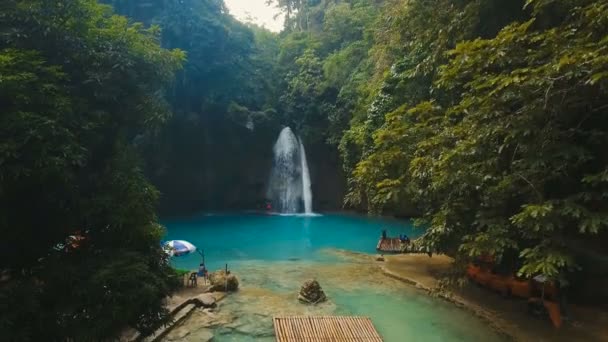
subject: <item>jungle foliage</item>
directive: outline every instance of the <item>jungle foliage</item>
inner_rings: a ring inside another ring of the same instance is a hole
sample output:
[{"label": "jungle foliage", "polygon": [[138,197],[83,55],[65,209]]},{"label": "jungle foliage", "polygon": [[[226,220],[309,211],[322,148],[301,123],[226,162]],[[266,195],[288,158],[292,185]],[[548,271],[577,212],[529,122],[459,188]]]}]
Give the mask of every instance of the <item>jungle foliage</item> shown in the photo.
[{"label": "jungle foliage", "polygon": [[[608,0],[268,0],[285,14],[285,29],[277,34],[232,19],[221,0],[103,0],[104,6],[93,0],[6,0],[0,4],[0,256],[0,335],[11,340],[110,340],[128,325],[146,333],[167,320],[161,301],[178,285],[159,244],[163,231],[156,221],[157,201],[162,193],[163,211],[253,208],[261,198],[272,156],[270,147],[282,125],[289,125],[303,138],[310,156],[314,189],[333,192],[335,167],[340,164],[349,180],[344,206],[377,214],[416,215],[427,230],[421,243],[466,261],[486,253],[515,266],[522,276],[544,275],[563,280],[571,270],[581,269],[580,250],[605,251],[608,221],[608,158],[603,148],[608,142]],[[82,237],[74,248],[70,236]]]},{"label": "jungle foliage", "polygon": [[[155,132],[141,136],[137,143],[146,163],[146,173],[161,192],[161,209],[166,215],[200,210],[245,209],[256,205],[253,193],[259,186],[258,178],[266,179],[265,166],[264,156],[275,136],[279,122],[275,109],[279,74],[275,69],[277,36],[260,28],[247,26],[230,16],[221,0],[189,0],[177,1],[155,0],[103,0],[132,21],[161,27],[161,45],[165,48],[178,48],[186,52],[188,58],[166,95],[174,114],[165,126]],[[244,175],[242,165],[251,165],[252,174]]]},{"label": "jungle foliage", "polygon": [[376,45],[372,49],[382,51],[374,60],[390,66],[364,117],[354,117],[341,142],[346,169],[352,172],[347,203],[367,207],[371,212],[398,211],[400,206],[415,206],[422,215],[421,222],[429,228],[423,239],[433,249],[469,258],[489,254],[500,260],[503,256],[518,255],[519,273],[525,276],[541,274],[561,279],[567,272],[578,268],[574,250],[581,245],[591,247],[593,237],[604,238],[608,220],[606,183],[607,161],[604,148],[607,142],[607,95],[608,1],[528,1],[524,3],[496,1],[443,1],[441,5],[415,1],[391,1],[385,9],[392,19],[387,28],[377,33]]},{"label": "jungle foliage", "polygon": [[2,275],[0,286],[0,336],[6,341],[99,340],[114,338],[124,327],[131,326],[146,332],[168,319],[162,301],[178,284],[160,246],[163,230],[157,222],[155,210],[158,193],[146,180],[131,142],[135,136],[162,124],[171,113],[163,95],[165,86],[170,83],[185,58],[183,51],[160,49],[157,28],[129,24],[126,18],[113,15],[111,9],[91,0],[35,1],[3,1],[0,16],[0,197],[0,268]]},{"label": "jungle foliage", "polygon": [[606,176],[608,161],[603,150],[607,137],[607,66],[608,1],[533,0],[507,1],[490,0],[388,1],[355,0],[351,1],[274,1],[286,14],[286,28],[281,37],[280,65],[287,71],[287,89],[281,98],[285,114],[300,128],[339,148],[349,185],[344,205],[376,213],[420,216],[419,223],[428,228],[423,241],[431,249],[468,259],[487,253],[516,266],[522,276],[544,275],[562,279],[569,271],[581,268],[574,250],[596,249],[595,236],[605,240],[608,222]]}]

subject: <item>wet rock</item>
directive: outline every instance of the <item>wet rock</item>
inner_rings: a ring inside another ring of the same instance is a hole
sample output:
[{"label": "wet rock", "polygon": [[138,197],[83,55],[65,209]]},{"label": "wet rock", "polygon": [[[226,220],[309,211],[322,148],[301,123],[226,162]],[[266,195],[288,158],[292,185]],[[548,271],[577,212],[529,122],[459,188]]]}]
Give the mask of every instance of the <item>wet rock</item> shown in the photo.
[{"label": "wet rock", "polygon": [[204,293],[195,297],[195,299],[199,302],[202,307],[207,308],[212,308],[216,307],[216,299],[212,294],[208,293]]},{"label": "wet rock", "polygon": [[192,332],[188,329],[180,328],[176,328],[165,338],[169,341],[178,341],[183,339],[187,336]]},{"label": "wet rock", "polygon": [[302,286],[299,293],[298,300],[303,303],[310,304],[315,304],[323,302],[327,300],[326,296],[319,283],[315,280],[307,280]]},{"label": "wet rock", "polygon": [[190,334],[189,339],[189,340],[193,341],[204,342],[208,342],[212,341],[214,336],[211,330],[207,329],[201,329],[199,330],[194,332]]},{"label": "wet rock", "polygon": [[219,313],[215,312],[203,311],[197,319],[201,322],[205,322],[204,326],[209,327],[214,327],[221,326],[232,323],[236,318],[235,316],[229,313]]},{"label": "wet rock", "polygon": [[242,334],[255,337],[261,337],[269,335],[270,330],[273,328],[265,325],[253,323],[246,323],[237,328],[236,331]]},{"label": "wet rock", "polygon": [[183,339],[190,341],[196,341],[207,340],[203,338],[209,335],[208,333],[212,332],[215,327],[219,327],[230,324],[234,321],[235,317],[227,313],[225,314],[208,312],[209,309],[197,309],[187,319],[180,323],[178,327],[170,332],[166,339],[168,341],[173,341],[171,340],[179,341]]},{"label": "wet rock", "polygon": [[385,261],[385,259],[383,255],[378,255],[375,260],[378,261]]},{"label": "wet rock", "polygon": [[227,295],[226,293],[222,292],[212,292],[214,293],[210,293],[214,296],[216,303],[217,303],[224,299]]},{"label": "wet rock", "polygon": [[232,330],[232,332],[242,335],[259,338],[266,337],[273,337],[273,330],[272,317],[263,315],[252,315],[240,317],[240,319],[222,327]]},{"label": "wet rock", "polygon": [[224,270],[220,270],[212,273],[209,276],[209,280],[211,284],[210,291],[220,291],[233,292],[237,290],[239,285],[238,280],[235,275],[231,273],[227,274]]},{"label": "wet rock", "polygon": [[212,341],[214,336],[212,331],[210,329],[198,327],[187,326],[183,326],[174,330],[162,340],[167,341],[177,341],[175,342],[184,341],[188,341],[207,342]]}]

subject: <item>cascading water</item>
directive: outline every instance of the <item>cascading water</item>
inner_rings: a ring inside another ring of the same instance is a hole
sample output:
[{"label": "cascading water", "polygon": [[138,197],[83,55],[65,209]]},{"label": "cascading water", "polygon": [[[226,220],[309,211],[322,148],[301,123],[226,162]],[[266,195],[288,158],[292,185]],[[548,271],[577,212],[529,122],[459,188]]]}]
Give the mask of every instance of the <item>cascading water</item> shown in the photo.
[{"label": "cascading water", "polygon": [[311,183],[309,171],[306,156],[305,149],[301,139],[299,139],[300,154],[302,175],[302,186],[303,198],[305,213],[309,214],[312,213],[312,196]]},{"label": "cascading water", "polygon": [[282,213],[298,213],[303,211],[306,213],[312,213],[312,196],[310,176],[303,144],[296,136],[289,127],[285,127],[281,132],[273,148],[274,157],[267,195],[272,201],[275,211]]}]

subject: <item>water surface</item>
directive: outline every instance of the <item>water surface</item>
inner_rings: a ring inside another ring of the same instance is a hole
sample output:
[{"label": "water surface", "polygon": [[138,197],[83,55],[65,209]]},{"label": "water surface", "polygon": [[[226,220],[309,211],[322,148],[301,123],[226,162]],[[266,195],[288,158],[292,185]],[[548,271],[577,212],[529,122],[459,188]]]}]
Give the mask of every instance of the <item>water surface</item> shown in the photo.
[{"label": "water surface", "polygon": [[[190,241],[205,252],[206,262],[211,269],[222,268],[226,262],[231,267],[237,267],[240,261],[258,260],[262,262],[288,260],[311,260],[324,261],[318,251],[327,248],[333,248],[374,254],[376,244],[383,229],[387,230],[390,235],[406,234],[411,237],[419,236],[420,232],[409,221],[372,218],[354,215],[327,215],[305,216],[268,215],[251,213],[252,214],[202,214],[190,217],[169,220],[162,222],[167,228],[166,240],[179,239]],[[177,267],[189,269],[197,268],[201,256],[191,255],[174,259],[174,263]]]},{"label": "water surface", "polygon": [[[190,217],[163,221],[168,230],[167,239],[181,239],[188,240],[204,250],[207,264],[211,269],[219,269],[226,265],[238,275],[241,282],[241,290],[223,301],[220,312],[227,322],[209,329],[198,324],[196,315],[185,324],[189,335],[177,337],[169,335],[168,339],[187,341],[196,340],[199,333],[211,331],[214,335],[214,341],[273,341],[272,317],[280,315],[358,315],[370,317],[378,330],[387,342],[416,341],[496,341],[502,339],[481,321],[468,312],[383,275],[370,256],[349,254],[345,251],[373,254],[382,229],[386,229],[390,235],[406,234],[412,238],[422,233],[408,221],[372,218],[352,215],[288,216],[253,214],[202,214]],[[297,302],[297,293],[302,283],[312,277],[320,282],[330,301],[319,306],[306,306]],[[196,270],[201,256],[191,255],[174,259],[175,267]]]}]

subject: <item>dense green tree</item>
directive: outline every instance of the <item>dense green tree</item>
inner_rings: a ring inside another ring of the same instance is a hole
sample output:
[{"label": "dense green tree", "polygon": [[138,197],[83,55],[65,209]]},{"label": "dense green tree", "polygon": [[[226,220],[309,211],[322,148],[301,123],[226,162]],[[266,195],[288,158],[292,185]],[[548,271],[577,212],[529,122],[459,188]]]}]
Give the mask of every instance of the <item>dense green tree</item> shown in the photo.
[{"label": "dense green tree", "polygon": [[176,1],[154,0],[106,0],[105,2],[112,4],[117,12],[128,16],[132,21],[158,25],[161,29],[161,43],[164,48],[178,48],[187,52],[188,58],[183,71],[178,74],[177,80],[171,90],[169,98],[177,114],[206,111],[212,112],[217,111],[216,107],[222,108],[232,101],[243,102],[252,102],[247,89],[242,82],[249,84],[250,58],[254,48],[254,38],[251,30],[227,14],[222,0],[190,0]]},{"label": "dense green tree", "polygon": [[[381,20],[377,22],[372,50],[372,60],[375,69],[373,77],[376,81],[372,83],[373,96],[370,101],[363,103],[366,107],[354,117],[349,131],[345,133],[341,142],[341,149],[344,159],[344,166],[347,172],[353,172],[358,161],[366,157],[375,150],[373,139],[375,132],[385,124],[385,116],[395,110],[408,111],[401,106],[413,107],[419,103],[424,103],[431,100],[442,102],[449,100],[450,95],[432,85],[440,68],[447,60],[447,51],[455,47],[457,42],[482,36],[490,36],[498,31],[501,23],[506,23],[522,15],[523,2],[514,1],[507,5],[500,1],[491,0],[483,1],[461,1],[445,0],[439,4],[426,1],[391,1],[384,6],[382,16],[389,16],[392,20]],[[358,182],[358,177],[349,179],[350,191],[346,201],[350,205],[367,207],[375,211],[382,207],[386,210],[398,213],[403,210],[399,201],[409,197],[404,191],[387,193],[376,197],[375,186],[368,187],[369,182]],[[376,174],[377,182],[394,176]],[[405,213],[412,213],[411,201],[407,200]],[[400,174],[397,178],[403,175],[403,170],[389,169]],[[411,154],[403,154],[407,158],[411,158]],[[401,184],[408,184],[401,179]],[[377,201],[370,201],[373,196]],[[400,193],[402,197],[394,197]]]},{"label": "dense green tree", "polygon": [[0,235],[0,269],[4,273],[0,286],[0,335],[7,340],[99,340],[112,338],[128,325],[147,332],[167,319],[162,302],[176,285],[174,275],[160,246],[162,232],[155,215],[157,192],[144,178],[131,143],[136,136],[161,124],[171,114],[163,97],[163,88],[181,66],[184,55],[180,50],[169,51],[159,48],[157,26],[145,30],[142,25],[129,25],[126,18],[113,15],[109,7],[99,5],[94,0],[34,1],[4,1],[0,18],[0,164]]},{"label": "dense green tree", "polygon": [[[262,179],[268,178],[265,167],[270,157],[264,149],[270,151],[279,120],[274,109],[279,97],[277,92],[280,75],[276,70],[276,35],[259,28],[247,26],[231,17],[220,0],[191,0],[177,1],[155,0],[107,0],[119,13],[128,15],[131,21],[158,25],[161,29],[161,43],[164,48],[179,48],[187,53],[189,59],[166,94],[175,114],[161,130],[139,137],[138,146],[143,153],[146,165],[146,173],[161,192],[161,213],[170,214],[200,210],[242,209],[250,208],[263,199]],[[250,174],[243,175],[242,163],[254,165]]]},{"label": "dense green tree", "polygon": [[[582,132],[561,134],[551,125],[551,133],[561,145],[548,147],[549,137],[539,138],[537,146],[529,147],[530,166],[517,159],[536,121],[522,123],[526,133],[511,142],[516,146],[513,162],[523,167],[537,168],[532,175],[520,171],[509,176],[512,166],[491,155],[492,151],[505,151],[507,144],[495,145],[516,126],[515,116],[504,116],[503,133],[485,121],[472,123],[471,105],[479,100],[481,89],[471,88],[490,74],[493,78],[481,112],[498,111],[497,102],[487,102],[499,93],[494,87],[501,74],[527,72],[533,65],[547,65],[560,56],[556,51],[574,42],[567,30],[596,34],[572,48],[585,56],[591,46],[602,52],[603,28],[599,25],[586,27],[567,24],[568,13],[596,14],[605,8],[600,3],[582,11],[586,2],[534,2],[468,1],[446,1],[439,5],[423,1],[391,1],[385,3],[379,14],[363,21],[363,35],[354,35],[342,24],[354,18],[356,6],[344,3],[323,8],[324,30],[297,30],[283,35],[280,63],[289,72],[290,93],[296,84],[308,85],[306,96],[284,96],[286,108],[298,108],[290,116],[291,120],[299,117],[302,128],[328,118],[314,131],[334,143],[341,138],[340,147],[346,172],[352,173],[350,192],[345,204],[378,213],[422,214],[429,229],[424,240],[437,250],[468,258],[486,253],[505,258],[505,262],[519,264],[523,275],[543,274],[556,277],[580,262],[580,252],[594,245],[592,235],[605,238],[600,189],[595,195],[587,180],[594,179],[599,190],[602,161],[589,139],[601,146],[601,133],[596,132],[604,123],[594,115],[584,115],[585,109],[564,108],[595,128],[588,131],[574,119],[556,123],[558,128],[573,125]],[[536,86],[556,96],[546,98],[542,108],[534,107],[534,111],[556,112],[550,105],[563,106],[575,89],[589,94],[589,104],[604,96],[601,86],[591,91],[593,83],[582,73],[580,83],[568,78],[562,93],[556,90],[558,80],[565,80],[563,64],[553,64],[555,74],[538,76]],[[513,86],[521,79],[504,77],[508,84],[502,106],[514,112],[522,104],[542,100],[537,89],[527,99],[524,91]],[[543,45],[517,50],[516,45],[528,46],[518,39],[532,32],[554,32],[562,40],[543,41]],[[473,45],[477,37],[502,45],[507,37],[513,41],[512,45],[461,51],[457,46]],[[486,191],[471,187],[480,179],[498,181],[491,193],[475,194]],[[511,23],[524,23],[533,18],[532,30],[504,33]],[[556,152],[556,156],[547,156],[552,162],[541,162],[537,154],[547,147]],[[307,72],[300,74],[302,65],[309,66],[323,64],[323,74]],[[529,216],[538,217],[540,208],[551,212],[551,218],[533,221]],[[573,185],[570,177],[585,179],[585,192]],[[310,112],[323,113],[308,122],[303,118]],[[573,152],[567,164],[559,165],[567,151]],[[560,171],[560,177],[548,173],[547,165]],[[500,66],[492,63],[495,53],[502,57]],[[477,163],[472,158],[482,151],[488,151]],[[538,60],[524,59],[533,55],[529,51],[539,51]],[[332,19],[332,11],[350,13]],[[460,56],[461,67],[456,68],[453,56]],[[466,158],[455,152],[466,147]],[[601,70],[594,74],[598,81],[604,77]],[[600,100],[593,112],[604,110]],[[535,204],[543,197],[546,207]],[[479,53],[479,60],[471,59],[472,53]],[[476,61],[480,65],[472,67],[467,61]],[[342,131],[350,119],[350,130]],[[490,49],[491,53],[481,54],[481,49]],[[464,108],[458,103],[472,101]],[[449,164],[442,162],[453,156]],[[570,190],[555,190],[563,186]]]},{"label": "dense green tree", "polygon": [[299,31],[306,31],[314,28],[314,22],[318,20],[318,16],[323,14],[319,9],[319,4],[324,4],[328,1],[322,0],[266,0],[266,4],[269,6],[273,5],[280,10],[284,15],[284,25],[285,29]]},{"label": "dense green tree", "polygon": [[[313,189],[315,199],[333,197],[341,198],[344,194],[345,182],[338,150],[338,145],[355,112],[360,112],[370,96],[369,77],[374,66],[369,61],[369,50],[372,44],[373,25],[379,14],[379,1],[364,0],[344,1],[323,1],[303,1],[304,10],[295,11],[279,37],[279,49],[277,70],[284,78],[277,107],[279,123],[294,127],[306,145],[313,178]],[[332,199],[327,209],[335,210],[341,206],[341,200]]]},{"label": "dense green tree", "polygon": [[[329,149],[334,149],[342,135],[342,131],[347,128],[351,115],[365,86],[369,72],[368,51],[371,45],[371,26],[378,14],[377,6],[374,1],[360,0],[347,2],[339,1],[323,1],[306,3],[310,11],[321,13],[314,25],[303,31],[287,27],[281,40],[279,62],[286,75],[287,83],[292,86],[286,88],[287,94],[282,98],[287,120],[304,129],[312,128],[317,134],[313,141],[324,140],[330,144]],[[296,84],[305,84],[317,91],[294,95],[293,89]],[[292,114],[294,108],[299,107],[315,108],[318,114],[309,117],[310,111],[300,108]],[[314,68],[307,61],[312,61],[311,56],[315,57]],[[314,81],[310,79],[312,69],[318,69],[313,72],[315,76]],[[297,11],[296,17],[303,14]],[[304,66],[309,71],[302,71]],[[295,120],[298,115],[303,118]]]},{"label": "dense green tree", "polygon": [[[608,97],[608,2],[604,0],[437,0],[268,0],[285,14],[285,29],[279,34],[235,21],[220,0],[104,0],[126,19],[91,0],[32,1],[4,0],[0,18],[0,234],[0,269],[7,280],[0,282],[0,334],[16,340],[64,339],[96,340],[113,338],[127,324],[147,332],[167,318],[160,302],[176,285],[159,244],[163,229],[156,223],[155,208],[159,194],[146,180],[144,173],[161,189],[164,211],[252,208],[262,199],[272,157],[270,148],[282,124],[292,126],[307,146],[315,191],[341,194],[341,166],[349,177],[345,205],[375,213],[417,215],[427,228],[421,243],[465,261],[485,253],[516,267],[524,277],[542,274],[558,279],[581,265],[579,252],[605,240],[608,223],[606,154]],[[69,247],[72,235],[83,236],[78,248]]]},{"label": "dense green tree", "polygon": [[[418,72],[429,70],[421,85],[409,82],[397,93],[388,93],[390,103],[375,121],[371,118],[361,126],[354,126],[346,137],[354,137],[360,132],[359,144],[363,157],[353,171],[353,188],[347,199],[358,204],[364,201],[371,210],[380,211],[415,204],[423,215],[423,221],[428,227],[424,241],[437,250],[468,257],[490,254],[501,260],[502,256],[519,255],[520,273],[526,276],[541,274],[557,279],[577,266],[575,249],[588,243],[588,237],[601,235],[607,224],[605,201],[605,173],[607,161],[602,150],[606,143],[607,123],[603,115],[606,111],[606,12],[606,1],[530,1],[518,11],[505,10],[504,5],[488,1],[472,3],[446,16],[459,22],[447,25],[430,21],[406,20],[401,27],[415,33],[418,27],[436,27],[436,34],[412,37],[411,42],[418,43],[423,36],[433,39],[420,47],[444,45],[437,53],[416,49],[411,51],[423,53],[406,70]],[[481,13],[491,14],[490,18],[503,18],[496,23],[485,23],[479,20]],[[442,38],[442,32],[458,32],[459,36]],[[468,21],[469,30],[451,30]],[[416,0],[408,3],[406,10],[416,8]],[[398,60],[392,64],[394,69],[400,65]],[[425,14],[417,10],[409,15]]]},{"label": "dense green tree", "polygon": [[[608,209],[604,204],[606,185],[602,179],[608,164],[603,148],[607,142],[606,87],[608,64],[603,52],[608,48],[606,44],[608,3],[601,1],[558,2],[551,4],[533,0],[528,4],[535,7],[532,20],[506,26],[494,39],[470,41],[459,45],[452,53],[452,59],[442,71],[437,86],[464,93],[444,113],[451,121],[437,137],[429,158],[418,154],[410,166],[415,179],[430,190],[428,197],[446,196],[441,206],[431,205],[428,213],[433,223],[430,238],[440,244],[442,238],[454,234],[461,235],[461,251],[472,256],[489,253],[499,256],[512,249],[520,250],[523,263],[520,273],[529,276],[541,273],[553,277],[577,265],[568,244],[587,235],[596,235],[608,226]],[[453,228],[438,234],[434,233],[438,226]],[[433,169],[433,176],[419,174],[423,170]],[[467,229],[463,231],[449,222],[459,223]],[[557,20],[543,20],[549,16],[554,17],[558,13]]]},{"label": "dense green tree", "polygon": [[323,83],[323,71],[320,59],[316,56],[312,50],[307,50],[302,56],[298,57],[295,61],[297,68],[294,74],[288,75],[288,83],[286,92],[282,100],[285,105],[285,114],[287,122],[293,122],[293,126],[305,136],[310,139],[322,141],[323,135],[319,136],[319,126],[324,127],[327,125],[326,109],[321,98],[326,90]]}]

